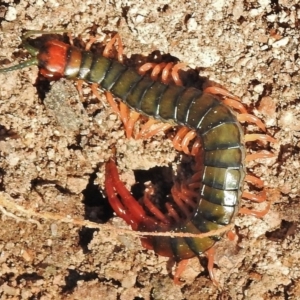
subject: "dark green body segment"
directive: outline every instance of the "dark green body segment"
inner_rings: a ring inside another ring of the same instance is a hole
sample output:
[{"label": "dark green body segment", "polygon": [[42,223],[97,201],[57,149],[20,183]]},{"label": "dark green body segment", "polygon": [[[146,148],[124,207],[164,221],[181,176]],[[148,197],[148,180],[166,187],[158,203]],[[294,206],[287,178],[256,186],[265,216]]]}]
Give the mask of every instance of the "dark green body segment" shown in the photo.
[{"label": "dark green body segment", "polygon": [[[175,224],[173,230],[178,232],[201,233],[218,229],[230,223],[238,210],[242,191],[241,190],[245,174],[244,169],[245,152],[243,142],[243,131],[233,112],[218,99],[212,95],[204,93],[200,90],[172,85],[167,85],[138,74],[136,70],[127,67],[116,61],[100,56],[94,56],[88,52],[83,52],[81,64],[77,77],[91,83],[98,83],[100,87],[109,91],[133,109],[148,116],[165,121],[171,121],[195,130],[202,142],[204,169],[199,193],[198,204],[191,219],[180,224]],[[149,237],[156,253],[166,256],[173,256],[178,259],[185,259],[199,254],[209,249],[221,237],[215,236],[204,238],[191,238]]]}]

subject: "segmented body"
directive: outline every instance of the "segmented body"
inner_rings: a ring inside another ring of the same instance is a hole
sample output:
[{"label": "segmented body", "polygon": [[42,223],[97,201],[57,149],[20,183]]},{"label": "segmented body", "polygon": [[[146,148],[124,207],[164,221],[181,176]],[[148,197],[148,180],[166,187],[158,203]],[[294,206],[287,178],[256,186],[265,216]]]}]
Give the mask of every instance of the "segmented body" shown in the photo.
[{"label": "segmented body", "polygon": [[[198,154],[203,156],[203,172],[196,207],[189,219],[181,223],[175,223],[168,227],[168,231],[198,233],[202,233],[217,229],[229,224],[233,219],[239,208],[245,172],[244,162],[245,152],[243,141],[243,131],[233,112],[218,99],[214,96],[197,89],[167,84],[156,81],[117,61],[88,51],[83,51],[70,45],[51,38],[36,50],[36,64],[40,67],[43,74],[49,77],[66,77],[72,79],[80,79],[90,83],[96,83],[103,89],[110,92],[131,108],[147,116],[167,122],[171,121],[179,125],[186,126],[195,130],[202,143],[203,150]],[[218,238],[217,236],[203,238],[175,237],[147,237],[155,252],[162,255],[171,257],[173,256],[179,260],[189,258],[204,252],[212,246]],[[159,231],[164,231],[166,227],[158,223],[156,227],[149,228],[146,223],[141,223],[138,229],[142,231],[154,230]],[[3,71],[13,70],[9,68]]]}]

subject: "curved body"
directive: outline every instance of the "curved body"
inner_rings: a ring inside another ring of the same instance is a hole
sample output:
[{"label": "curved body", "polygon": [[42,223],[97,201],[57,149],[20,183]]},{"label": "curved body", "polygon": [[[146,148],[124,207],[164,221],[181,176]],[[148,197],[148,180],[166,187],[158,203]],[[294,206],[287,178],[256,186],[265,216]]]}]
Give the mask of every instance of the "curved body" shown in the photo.
[{"label": "curved body", "polygon": [[[47,40],[38,50],[36,54],[36,62],[41,69],[41,73],[49,77],[66,77],[72,79],[81,79],[89,83],[96,83],[102,88],[110,92],[134,110],[150,117],[188,127],[195,130],[202,143],[202,150],[203,172],[196,207],[190,219],[181,223],[175,223],[166,230],[178,232],[202,233],[217,229],[229,224],[238,211],[242,192],[242,188],[245,175],[244,164],[245,155],[243,131],[233,112],[214,96],[197,89],[165,84],[157,81],[153,81],[150,77],[139,74],[136,70],[126,66],[115,60],[87,51],[83,51],[57,40]],[[179,260],[189,258],[204,252],[210,248],[220,238],[216,236],[203,238],[159,237],[145,237],[157,254],[173,257]],[[156,227],[152,226],[151,230],[162,231],[167,229],[158,222]],[[147,224],[142,222],[137,228],[142,231],[149,231]]]}]

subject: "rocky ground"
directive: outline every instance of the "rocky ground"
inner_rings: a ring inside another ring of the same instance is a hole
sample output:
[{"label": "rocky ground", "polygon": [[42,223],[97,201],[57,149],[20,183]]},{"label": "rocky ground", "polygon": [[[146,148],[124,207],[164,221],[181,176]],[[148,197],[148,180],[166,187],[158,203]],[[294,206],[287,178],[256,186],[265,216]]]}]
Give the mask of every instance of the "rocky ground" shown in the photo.
[{"label": "rocky ground", "polygon": [[[122,36],[126,57],[140,57],[156,50],[170,54],[186,64],[209,82],[217,83],[239,96],[249,112],[261,118],[267,126],[268,133],[277,139],[277,144],[267,145],[249,144],[248,152],[266,149],[276,155],[272,158],[248,163],[248,171],[264,180],[272,207],[263,219],[241,214],[234,222],[239,241],[231,242],[225,238],[218,243],[215,261],[216,276],[221,288],[217,290],[208,276],[205,259],[192,258],[183,276],[183,285],[176,286],[169,275],[172,265],[168,260],[142,248],[138,239],[122,220],[114,216],[107,202],[103,188],[105,163],[112,154],[110,149],[115,146],[122,180],[130,187],[148,176],[146,170],[177,164],[179,157],[168,138],[162,135],[146,141],[126,139],[122,125],[110,107],[100,102],[91,94],[89,86],[84,86],[82,102],[72,81],[62,80],[49,84],[38,77],[38,68],[32,67],[0,75],[0,208],[1,214],[0,241],[0,299],[9,299],[182,299],[300,299],[299,203],[300,181],[299,177],[300,121],[299,49],[300,5],[295,0],[223,1],[129,1],[26,0],[22,1],[3,0],[0,4],[0,65],[7,66],[30,57],[22,47],[20,38],[25,30],[48,30],[65,29],[85,42],[92,34],[103,40],[117,32]],[[245,129],[250,132],[258,131],[255,126],[249,126]],[[253,206],[257,210],[263,210],[266,203]]]}]

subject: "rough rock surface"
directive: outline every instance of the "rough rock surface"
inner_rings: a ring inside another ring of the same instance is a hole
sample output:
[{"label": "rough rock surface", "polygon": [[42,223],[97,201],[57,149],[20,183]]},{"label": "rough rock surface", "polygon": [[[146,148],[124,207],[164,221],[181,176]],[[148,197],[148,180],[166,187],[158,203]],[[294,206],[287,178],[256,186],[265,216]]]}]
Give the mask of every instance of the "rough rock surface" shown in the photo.
[{"label": "rough rock surface", "polygon": [[[168,273],[171,266],[166,259],[142,248],[138,238],[117,228],[129,228],[119,219],[114,217],[103,195],[104,166],[111,154],[110,147],[115,146],[122,179],[129,188],[136,182],[133,170],[147,170],[156,166],[169,166],[177,155],[168,139],[163,135],[148,141],[126,140],[121,122],[113,112],[92,96],[88,86],[84,86],[82,103],[72,81],[62,80],[49,85],[37,80],[38,70],[33,67],[0,75],[0,299],[100,299],[168,299],[300,299],[299,203],[300,187],[299,167],[300,133],[300,83],[299,30],[300,7],[297,0],[162,1],[127,1],[27,0],[19,1],[5,0],[0,3],[0,65],[14,64],[27,58],[27,53],[20,45],[23,30],[44,30],[65,29],[86,41],[91,33],[102,39],[118,31],[122,35],[126,56],[147,55],[155,50],[170,54],[198,71],[200,76],[220,84],[241,98],[248,110],[262,119],[267,125],[268,133],[276,138],[278,143],[269,147],[276,157],[248,163],[249,171],[263,179],[268,189],[268,201],[273,202],[270,211],[263,219],[240,215],[235,221],[239,242],[233,243],[225,238],[218,244],[216,258],[216,275],[222,289],[218,290],[208,277],[205,260],[200,266],[198,257],[191,260],[183,276],[183,286],[175,286]],[[83,219],[95,222],[95,229],[82,226]],[[251,142],[249,151],[255,151],[258,145]],[[259,211],[265,207],[265,203],[253,206]],[[248,126],[247,130],[256,131],[255,127]]]}]

